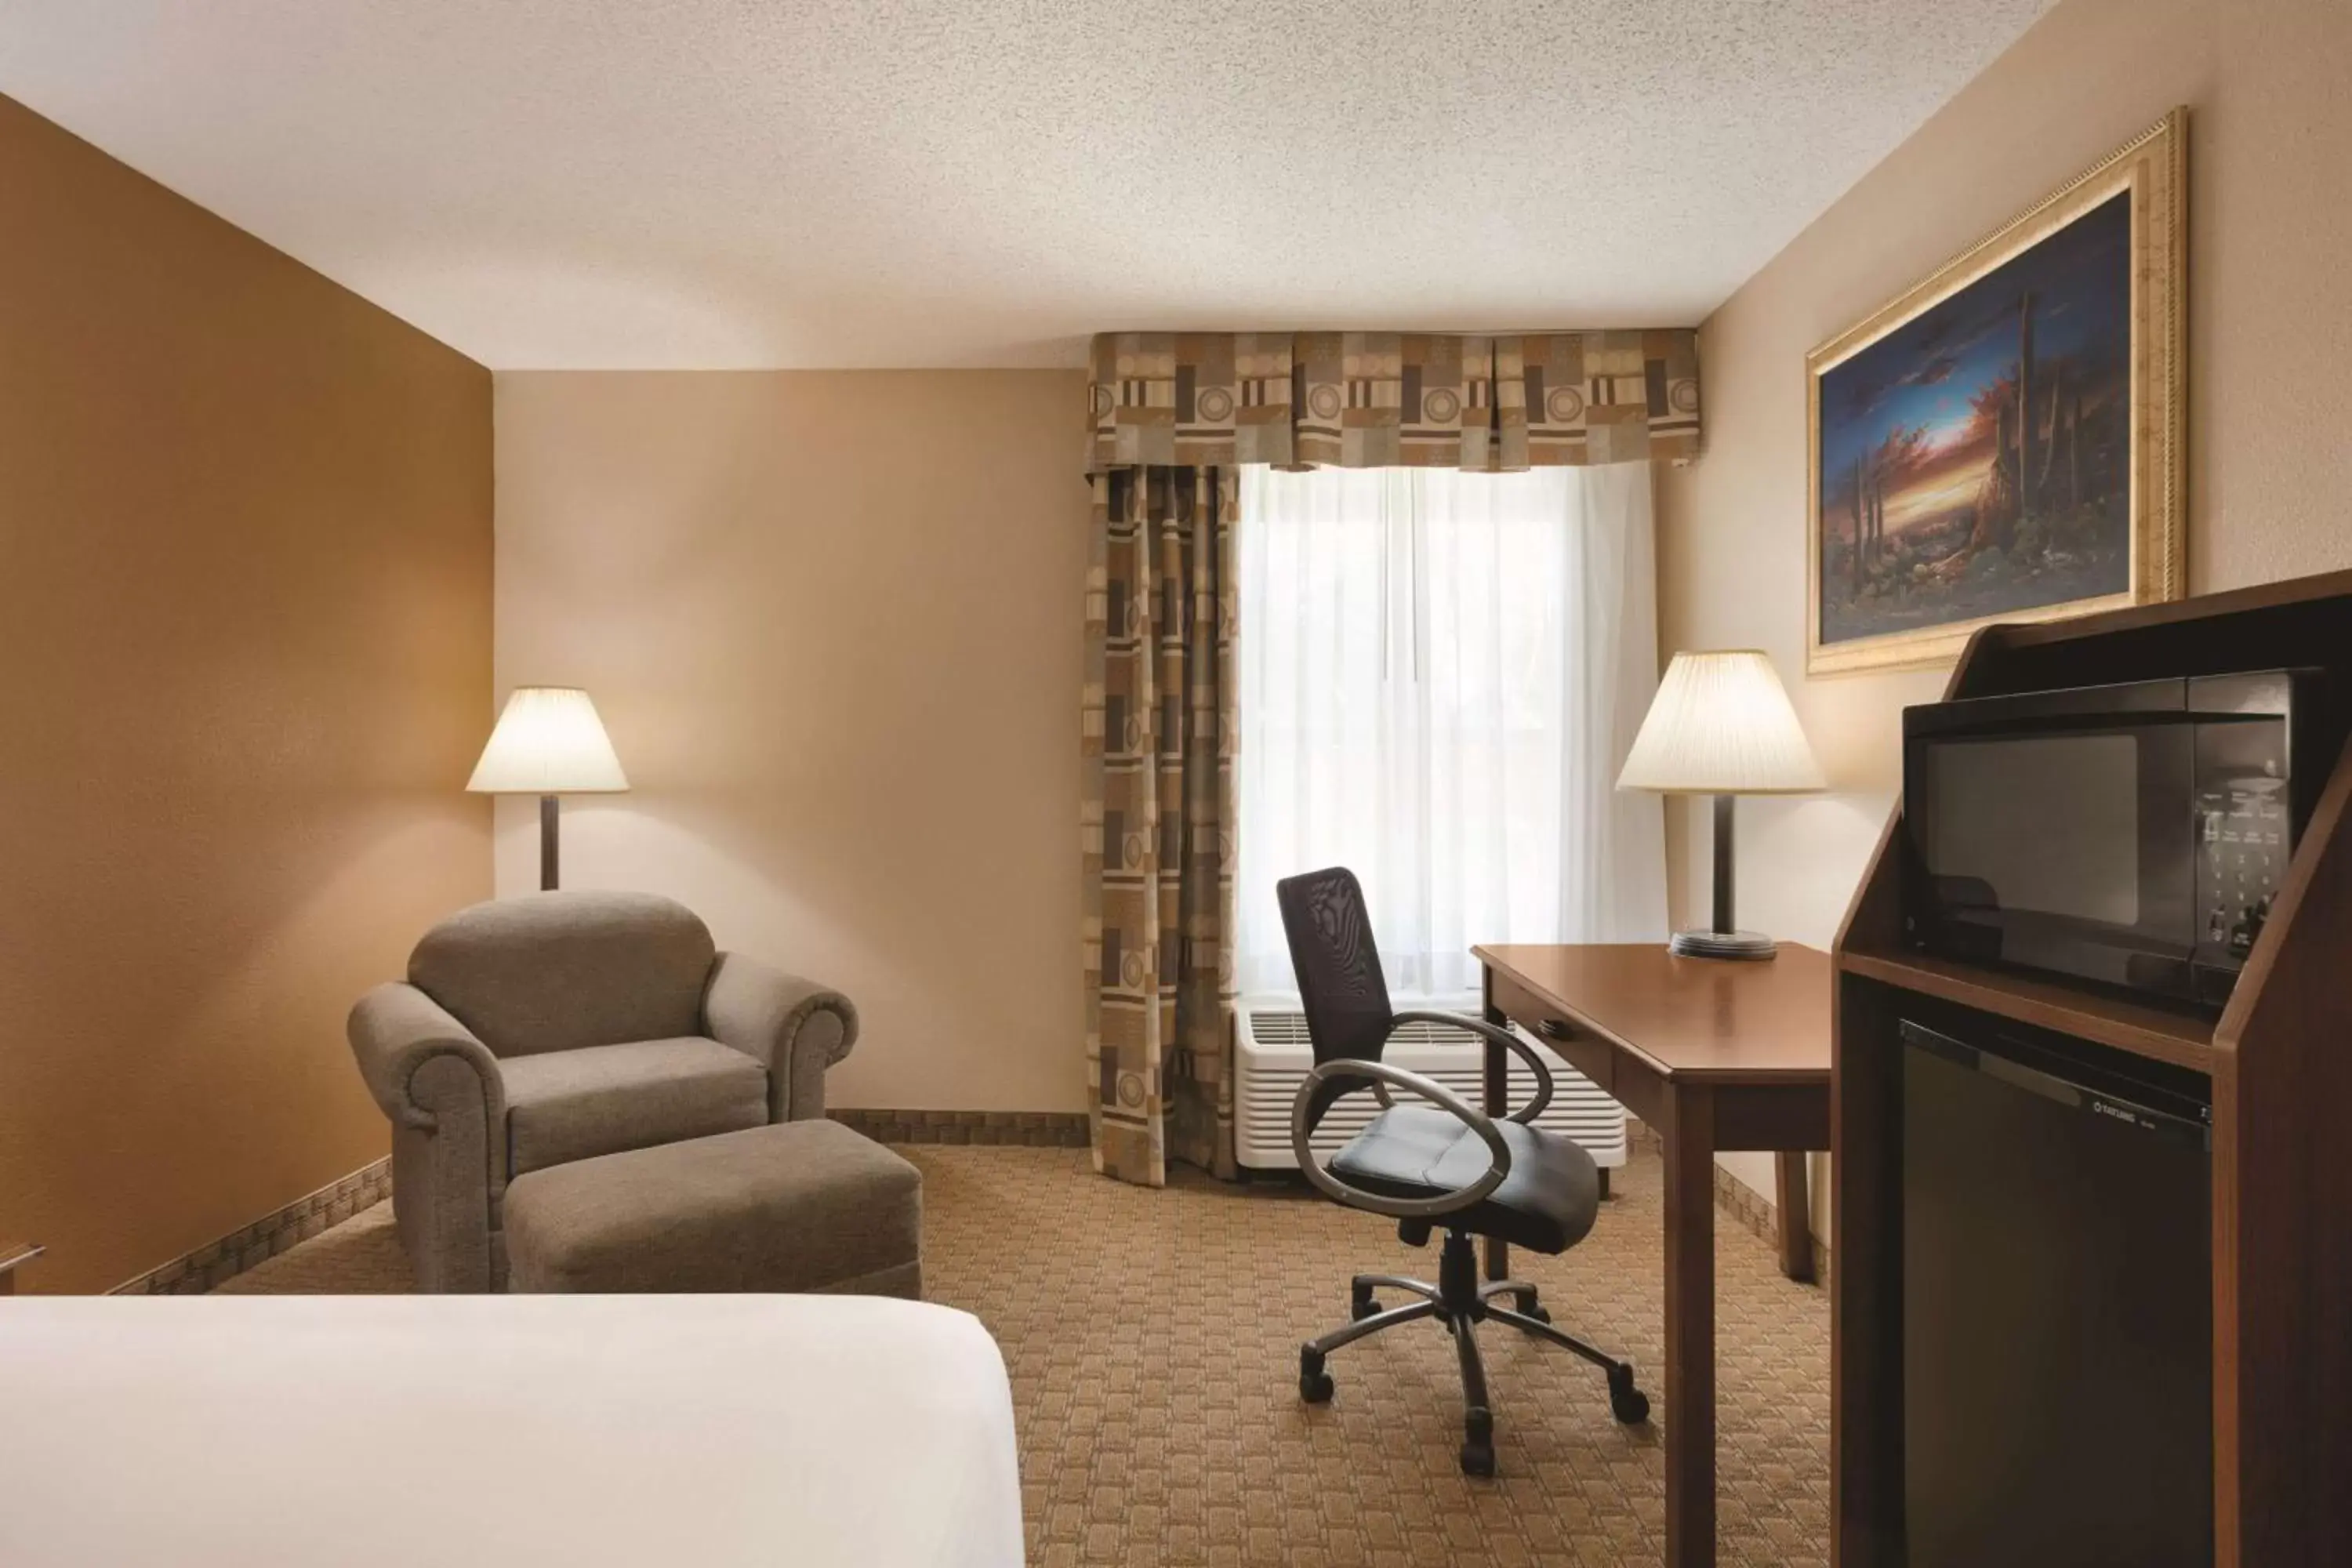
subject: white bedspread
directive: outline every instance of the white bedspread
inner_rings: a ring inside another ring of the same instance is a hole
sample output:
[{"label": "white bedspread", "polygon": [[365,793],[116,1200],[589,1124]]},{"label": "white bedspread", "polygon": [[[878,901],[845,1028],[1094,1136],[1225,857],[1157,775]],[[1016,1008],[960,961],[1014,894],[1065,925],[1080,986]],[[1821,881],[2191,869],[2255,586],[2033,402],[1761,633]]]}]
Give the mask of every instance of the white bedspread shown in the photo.
[{"label": "white bedspread", "polygon": [[939,1306],[855,1297],[520,1297],[21,1299],[0,1302],[0,1563],[10,1568],[418,1568],[471,1563],[512,1568],[742,1568],[782,1564],[881,1568],[1013,1568],[1024,1556],[1010,1390],[997,1347],[974,1318]]}]

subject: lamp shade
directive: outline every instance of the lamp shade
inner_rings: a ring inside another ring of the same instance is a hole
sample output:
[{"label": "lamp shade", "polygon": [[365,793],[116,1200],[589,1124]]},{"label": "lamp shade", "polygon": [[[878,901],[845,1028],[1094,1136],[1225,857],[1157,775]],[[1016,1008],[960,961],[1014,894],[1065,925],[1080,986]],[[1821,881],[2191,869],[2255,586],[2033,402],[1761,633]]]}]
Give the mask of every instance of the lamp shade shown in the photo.
[{"label": "lamp shade", "polygon": [[1669,665],[1621,773],[1618,786],[1655,792],[1724,795],[1809,793],[1825,788],[1824,780],[1771,661],[1758,649],[1677,653]]},{"label": "lamp shade", "polygon": [[587,691],[575,688],[519,687],[512,691],[466,788],[474,793],[541,795],[625,792],[630,787]]}]

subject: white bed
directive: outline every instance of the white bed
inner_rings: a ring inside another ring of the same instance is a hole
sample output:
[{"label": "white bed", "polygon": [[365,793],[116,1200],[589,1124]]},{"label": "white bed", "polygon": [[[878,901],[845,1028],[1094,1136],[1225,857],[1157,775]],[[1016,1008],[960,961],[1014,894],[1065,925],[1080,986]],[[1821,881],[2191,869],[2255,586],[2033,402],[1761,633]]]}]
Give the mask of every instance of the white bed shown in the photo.
[{"label": "white bed", "polygon": [[974,1318],[934,1305],[863,1298],[792,1296],[24,1299],[0,1303],[0,1563],[18,1568],[386,1568],[478,1564],[511,1568],[743,1568],[782,1564],[877,1568],[1014,1568],[1024,1554],[1010,1393],[999,1351]]}]

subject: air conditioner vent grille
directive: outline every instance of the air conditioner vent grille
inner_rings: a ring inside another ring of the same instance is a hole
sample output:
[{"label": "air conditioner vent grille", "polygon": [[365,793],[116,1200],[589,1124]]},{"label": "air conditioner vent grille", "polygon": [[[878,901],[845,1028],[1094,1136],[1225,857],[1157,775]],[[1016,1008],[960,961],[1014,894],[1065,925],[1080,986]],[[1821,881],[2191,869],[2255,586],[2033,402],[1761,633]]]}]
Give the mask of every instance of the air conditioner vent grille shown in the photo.
[{"label": "air conditioner vent grille", "polygon": [[[1247,1005],[1241,1009],[1235,1100],[1237,1156],[1242,1165],[1261,1170],[1295,1168],[1288,1131],[1293,1103],[1314,1058],[1303,1013],[1295,1005]],[[1625,1156],[1625,1113],[1617,1103],[1539,1042],[1530,1041],[1554,1076],[1554,1100],[1537,1123],[1545,1130],[1573,1138],[1603,1166],[1622,1165]],[[1434,1079],[1476,1105],[1483,1095],[1483,1040],[1469,1029],[1416,1020],[1400,1026],[1382,1053],[1384,1060]],[[1370,1094],[1357,1094],[1337,1102],[1318,1127],[1311,1146],[1328,1156],[1363,1129],[1381,1108]],[[1509,1102],[1519,1106],[1533,1095],[1533,1076],[1515,1056],[1509,1065]]]}]

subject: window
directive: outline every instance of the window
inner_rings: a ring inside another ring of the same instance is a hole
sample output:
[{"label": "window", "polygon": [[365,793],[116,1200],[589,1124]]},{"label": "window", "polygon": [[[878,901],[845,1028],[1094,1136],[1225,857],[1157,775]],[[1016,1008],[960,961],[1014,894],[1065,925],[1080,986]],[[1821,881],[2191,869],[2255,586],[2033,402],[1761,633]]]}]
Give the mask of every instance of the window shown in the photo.
[{"label": "window", "polygon": [[1400,994],[1452,997],[1477,985],[1473,942],[1663,939],[1664,921],[1664,834],[1655,797],[1617,793],[1615,776],[1656,679],[1647,465],[1483,476],[1444,469],[1244,471],[1239,531],[1239,985],[1245,995],[1296,990],[1272,889],[1276,878],[1324,865],[1347,864],[1363,880],[1391,988]]}]

